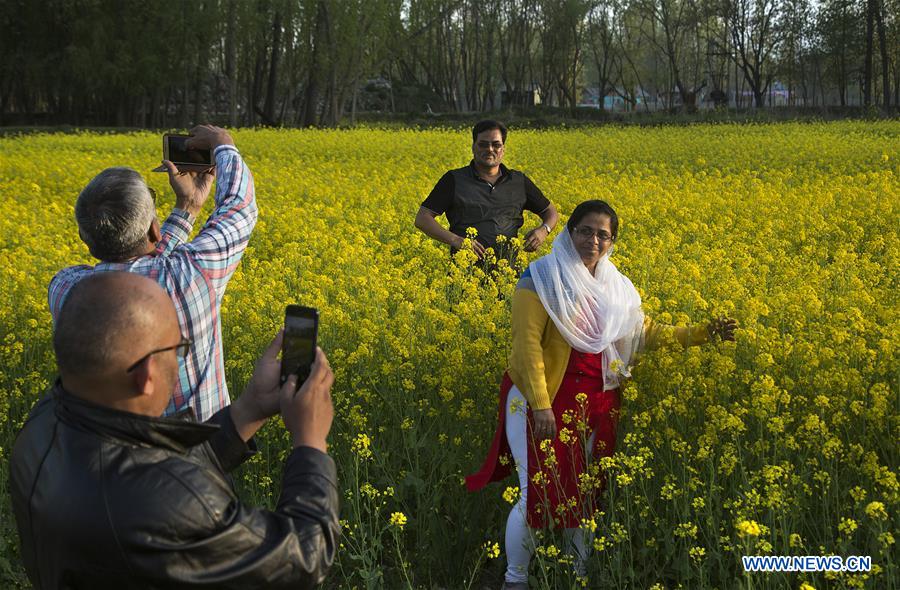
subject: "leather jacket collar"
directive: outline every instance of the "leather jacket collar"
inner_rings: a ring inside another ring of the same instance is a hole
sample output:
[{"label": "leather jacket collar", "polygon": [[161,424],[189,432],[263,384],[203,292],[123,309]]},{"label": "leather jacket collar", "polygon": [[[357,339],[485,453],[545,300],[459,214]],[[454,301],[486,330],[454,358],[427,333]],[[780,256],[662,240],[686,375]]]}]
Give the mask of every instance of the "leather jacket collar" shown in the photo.
[{"label": "leather jacket collar", "polygon": [[170,418],[161,417],[157,418],[131,413],[95,404],[77,397],[64,389],[58,380],[49,394],[56,400],[56,413],[59,420],[75,428],[126,444],[153,447],[160,447],[181,453],[208,440],[220,428],[217,424],[197,423],[194,418],[193,410],[189,408]]}]

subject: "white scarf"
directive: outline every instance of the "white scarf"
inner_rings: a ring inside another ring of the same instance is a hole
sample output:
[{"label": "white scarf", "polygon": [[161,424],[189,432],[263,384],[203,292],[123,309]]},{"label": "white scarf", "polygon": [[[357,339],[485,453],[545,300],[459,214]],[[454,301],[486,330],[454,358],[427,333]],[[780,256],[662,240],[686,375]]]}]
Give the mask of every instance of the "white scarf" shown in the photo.
[{"label": "white scarf", "polygon": [[546,310],[563,337],[574,349],[586,353],[603,353],[604,388],[612,389],[618,386],[620,377],[630,377],[630,366],[641,340],[644,319],[640,296],[630,280],[621,273],[609,259],[609,251],[600,259],[592,276],[577,252],[568,230],[564,228],[555,239],[550,253],[532,262],[530,268],[536,291]]}]

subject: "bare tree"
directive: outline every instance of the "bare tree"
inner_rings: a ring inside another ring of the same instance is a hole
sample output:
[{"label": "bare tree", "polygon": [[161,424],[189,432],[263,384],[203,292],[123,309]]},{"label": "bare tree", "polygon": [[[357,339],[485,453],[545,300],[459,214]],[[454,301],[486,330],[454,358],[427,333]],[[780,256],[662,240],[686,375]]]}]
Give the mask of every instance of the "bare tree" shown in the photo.
[{"label": "bare tree", "polygon": [[501,77],[509,103],[521,106],[531,106],[533,98],[530,94],[533,90],[534,76],[534,47],[536,43],[536,31],[539,25],[536,0],[508,0],[501,3],[501,24],[499,28]]},{"label": "bare tree", "polygon": [[885,24],[885,20],[886,0],[875,0],[876,7],[875,12],[875,16],[879,40],[879,46],[881,62],[882,74],[883,106],[886,110],[890,107],[891,101],[891,88],[889,72],[889,65],[890,59],[887,47],[888,47],[887,36]]},{"label": "bare tree", "polygon": [[666,94],[670,93],[673,87],[677,90],[683,109],[689,112],[697,111],[697,95],[706,84],[703,75],[703,65],[700,51],[698,30],[700,17],[699,8],[696,0],[636,0],[635,5],[649,19],[644,22],[650,27],[642,29],[643,38],[658,50],[667,63],[671,84],[667,85]]},{"label": "bare tree", "polygon": [[598,94],[600,108],[604,109],[604,100],[608,93],[614,90],[615,86],[613,77],[616,67],[616,57],[614,53],[614,21],[615,7],[608,0],[602,0],[591,7],[588,16],[589,20],[588,39],[597,74]]},{"label": "bare tree", "polygon": [[848,105],[848,89],[851,78],[860,69],[858,63],[864,30],[860,27],[861,16],[858,5],[852,0],[830,0],[823,6],[819,16],[819,27],[824,53],[829,57],[828,72],[837,90],[840,106]]},{"label": "bare tree", "polygon": [[765,97],[774,76],[773,64],[775,51],[779,44],[780,38],[777,23],[781,5],[775,0],[726,0],[726,21],[731,33],[736,63],[753,93],[755,106],[761,109],[765,104]]}]

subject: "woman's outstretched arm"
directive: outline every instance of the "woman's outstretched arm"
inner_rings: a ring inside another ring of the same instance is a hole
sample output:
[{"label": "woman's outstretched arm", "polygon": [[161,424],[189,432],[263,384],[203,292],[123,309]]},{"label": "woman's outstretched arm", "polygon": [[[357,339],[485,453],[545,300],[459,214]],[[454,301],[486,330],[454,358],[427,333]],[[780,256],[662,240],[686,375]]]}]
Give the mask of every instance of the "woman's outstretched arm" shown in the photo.
[{"label": "woman's outstretched arm", "polygon": [[678,327],[656,322],[646,316],[643,332],[643,349],[652,350],[659,348],[673,347],[677,344],[684,348],[705,344],[716,338],[728,341],[734,341],[734,333],[737,326],[735,319],[725,318],[720,318],[713,320],[706,324]]}]

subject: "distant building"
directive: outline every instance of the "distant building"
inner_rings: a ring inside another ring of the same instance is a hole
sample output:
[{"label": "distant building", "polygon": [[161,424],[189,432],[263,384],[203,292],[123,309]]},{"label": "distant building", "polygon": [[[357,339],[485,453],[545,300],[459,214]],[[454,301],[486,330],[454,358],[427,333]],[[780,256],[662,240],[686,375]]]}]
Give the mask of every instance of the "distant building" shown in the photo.
[{"label": "distant building", "polygon": [[[634,98],[634,104],[624,98],[627,94],[623,88],[619,87],[608,92],[602,98],[602,109],[611,112],[629,112],[633,110],[656,110],[660,107],[660,98],[639,87],[635,88],[631,94]],[[600,108],[601,100],[599,88],[595,87],[585,87],[582,92],[581,100],[578,105],[579,107],[594,108]]]},{"label": "distant building", "polygon": [[[764,107],[783,106],[787,106],[791,104],[791,94],[781,81],[773,81],[770,85],[768,90],[765,94],[764,103]],[[740,102],[742,107],[755,106],[755,95],[751,89],[745,88],[740,91],[736,91],[729,93],[732,97],[729,106],[735,107],[737,103],[737,96],[740,96]]]},{"label": "distant building", "polygon": [[533,107],[541,104],[541,99],[540,94],[537,90],[537,85],[532,82],[531,89],[526,90],[512,89],[507,88],[505,84],[501,86],[500,93],[500,104],[501,108],[505,108],[511,106]]}]

